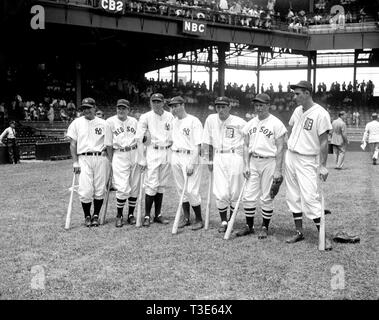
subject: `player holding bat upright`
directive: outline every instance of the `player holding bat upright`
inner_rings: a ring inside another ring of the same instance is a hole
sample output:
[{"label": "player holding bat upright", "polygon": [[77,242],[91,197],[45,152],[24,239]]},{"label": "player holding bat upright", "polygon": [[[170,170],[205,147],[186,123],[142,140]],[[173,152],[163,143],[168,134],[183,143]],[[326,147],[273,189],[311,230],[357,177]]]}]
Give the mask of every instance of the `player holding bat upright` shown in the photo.
[{"label": "player holding bat upright", "polygon": [[263,219],[261,231],[258,236],[259,239],[267,238],[269,225],[273,212],[273,199],[279,189],[280,184],[283,179],[282,174],[282,170],[284,151],[284,141],[287,131],[283,123],[269,112],[270,108],[270,98],[267,94],[263,93],[257,95],[253,100],[257,116],[249,121],[246,125],[243,130],[245,137],[245,147],[246,149],[244,163],[244,176],[248,178],[243,199],[246,222],[246,227],[237,232],[236,236],[243,236],[254,233],[254,218],[259,199],[261,203],[261,214]]},{"label": "player holding bat upright", "polygon": [[[285,172],[286,194],[286,200],[290,210],[293,214],[296,230],[296,234],[286,241],[289,243],[294,243],[304,239],[302,225],[302,217],[303,213],[310,219],[314,221],[318,230],[320,229],[320,222],[323,214],[321,189],[318,180],[318,176],[325,182],[328,176],[328,171],[326,167],[328,152],[328,134],[332,127],[329,114],[323,107],[315,103],[312,98],[312,84],[307,81],[300,81],[298,84],[290,86],[295,95],[294,98],[298,106],[294,111],[289,122],[292,130],[288,140],[288,150],[285,158],[286,168]],[[326,251],[331,249],[331,243],[327,238],[323,244]],[[324,234],[320,233],[320,237],[324,238]],[[321,226],[322,231],[324,226]]]},{"label": "player holding bat upright", "polygon": [[199,119],[191,115],[186,113],[184,98],[177,96],[169,100],[168,104],[175,118],[172,123],[173,127],[172,138],[173,140],[171,166],[174,178],[179,194],[182,194],[186,175],[188,180],[182,203],[184,215],[182,220],[177,227],[182,228],[191,224],[190,219],[190,207],[191,205],[196,217],[196,221],[192,226],[192,230],[198,230],[204,227],[201,211],[201,199],[199,191],[200,187],[201,169],[199,158],[201,146],[203,128]]},{"label": "player holding bat upright", "polygon": [[[87,227],[99,225],[99,215],[103,202],[106,186],[106,180],[108,176],[109,164],[106,154],[104,141],[106,121],[95,116],[96,109],[95,100],[91,98],[86,98],[82,100],[81,107],[83,111],[83,115],[72,122],[68,128],[67,135],[70,139],[70,150],[73,160],[73,165],[74,173],[79,174],[79,186],[78,190],[79,198],[81,202],[85,217],[85,224]],[[94,204],[94,212],[92,218],[90,213],[92,200]]]}]

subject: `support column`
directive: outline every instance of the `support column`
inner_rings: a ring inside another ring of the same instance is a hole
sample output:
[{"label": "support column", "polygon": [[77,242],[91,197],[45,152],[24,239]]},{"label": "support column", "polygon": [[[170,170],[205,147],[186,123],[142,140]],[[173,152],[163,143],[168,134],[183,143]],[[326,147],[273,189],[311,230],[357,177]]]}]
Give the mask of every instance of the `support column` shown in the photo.
[{"label": "support column", "polygon": [[191,50],[190,57],[190,81],[192,84],[192,80],[193,66],[192,52]]},{"label": "support column", "polygon": [[82,66],[80,62],[78,61],[77,60],[75,65],[76,81],[76,105],[77,109],[81,104],[82,98]]},{"label": "support column", "polygon": [[225,63],[226,65],[225,59],[226,47],[223,45],[218,45],[218,73],[219,91],[218,95],[223,96],[225,93]]},{"label": "support column", "polygon": [[308,54],[308,58],[307,73],[307,81],[311,82],[311,78],[312,64],[312,54],[310,51]]},{"label": "support column", "polygon": [[317,85],[316,82],[317,78],[316,78],[317,62],[317,51],[314,51],[313,62],[313,91],[315,94]]},{"label": "support column", "polygon": [[257,59],[257,73],[256,71],[257,78],[257,83],[256,94],[259,94],[260,92],[260,72],[261,58],[261,54],[259,49],[258,48]]},{"label": "support column", "polygon": [[175,62],[174,77],[174,86],[177,87],[178,85],[178,56],[179,55],[175,54]]},{"label": "support column", "polygon": [[160,80],[160,69],[158,69],[158,83]]},{"label": "support column", "polygon": [[213,49],[212,45],[209,49],[209,54],[208,58],[209,62],[209,88],[210,92],[213,92],[213,59]]},{"label": "support column", "polygon": [[358,50],[355,50],[354,53],[354,57],[353,74],[353,86],[354,90],[352,91],[355,91],[356,87],[356,86],[355,82],[356,84],[357,70],[357,61],[359,53]]}]

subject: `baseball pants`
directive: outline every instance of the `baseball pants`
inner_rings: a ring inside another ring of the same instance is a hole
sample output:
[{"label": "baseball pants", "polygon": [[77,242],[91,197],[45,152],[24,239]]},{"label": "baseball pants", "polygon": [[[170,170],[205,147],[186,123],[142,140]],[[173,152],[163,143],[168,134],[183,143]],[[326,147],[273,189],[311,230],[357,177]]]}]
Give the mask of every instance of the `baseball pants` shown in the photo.
[{"label": "baseball pants", "polygon": [[273,179],[273,175],[275,170],[276,164],[275,158],[270,158],[264,159],[251,157],[249,165],[250,169],[250,176],[247,182],[244,193],[243,199],[243,203],[245,208],[256,208],[258,204],[258,198],[261,202],[261,209],[268,211],[273,210],[273,200],[270,196],[270,191]]},{"label": "baseball pants", "polygon": [[137,151],[133,150],[125,152],[114,150],[112,162],[113,178],[113,185],[116,190],[116,198],[119,199],[124,200],[130,197],[137,197],[138,195],[140,183],[141,173],[140,167],[137,163]]},{"label": "baseball pants", "polygon": [[374,159],[378,160],[379,152],[379,142],[373,142],[375,143],[370,143],[371,152],[373,152],[372,160],[373,159]]},{"label": "baseball pants", "polygon": [[321,198],[318,189],[318,180],[317,169],[319,165],[318,156],[311,156],[301,155],[287,150],[285,158],[285,173],[286,195],[286,201],[291,212],[296,213],[302,212],[310,219],[321,218]]},{"label": "baseball pants", "polygon": [[333,152],[335,156],[336,167],[338,168],[342,168],[344,163],[345,154],[346,150],[346,147],[343,145],[339,146],[335,145],[333,145]]},{"label": "baseball pants", "polygon": [[93,201],[93,199],[99,200],[104,198],[104,196],[106,189],[106,181],[109,175],[109,162],[106,156],[94,156],[80,155],[78,160],[81,171],[79,177],[79,185],[78,192],[80,201],[84,203],[88,203]]},{"label": "baseball pants", "polygon": [[213,164],[214,175],[213,192],[215,196],[216,200],[216,204],[218,209],[224,209],[230,205],[234,208],[238,199],[243,183],[244,179],[243,174],[243,158],[241,155],[234,153],[215,153],[214,158]]},{"label": "baseball pants", "polygon": [[146,154],[147,168],[144,181],[145,193],[150,196],[154,196],[158,193],[164,193],[165,188],[167,185],[170,171],[169,166],[170,166],[169,159],[169,150],[156,150],[151,145],[147,147]]},{"label": "baseball pants", "polygon": [[[173,152],[171,162],[171,167],[179,196],[180,196],[183,190],[186,175],[187,175],[186,171],[187,165],[191,162],[192,155]],[[201,198],[199,193],[202,168],[200,164],[194,164],[194,171],[192,175],[188,177],[187,190],[184,194],[183,202],[189,202],[191,206],[195,207],[201,204]]]}]

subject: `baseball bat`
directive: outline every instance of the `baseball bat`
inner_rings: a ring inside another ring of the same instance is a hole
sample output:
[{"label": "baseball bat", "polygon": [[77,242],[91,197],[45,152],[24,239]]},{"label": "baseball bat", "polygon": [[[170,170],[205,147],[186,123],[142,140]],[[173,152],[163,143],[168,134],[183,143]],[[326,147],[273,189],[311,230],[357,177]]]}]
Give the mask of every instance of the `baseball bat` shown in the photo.
[{"label": "baseball bat", "polygon": [[227,229],[224,236],[224,239],[227,240],[229,239],[231,234],[238,210],[239,205],[245,188],[247,181],[247,179],[245,179],[239,196],[235,207],[232,215],[228,223]]},{"label": "baseball bat", "polygon": [[210,210],[211,206],[211,195],[213,183],[213,170],[210,174],[210,182],[209,182],[207,198],[207,203],[205,215],[205,220],[204,229],[207,230],[209,229]]},{"label": "baseball bat", "polygon": [[112,169],[110,169],[109,178],[108,177],[107,188],[105,197],[105,201],[104,208],[100,215],[100,224],[103,225],[105,221],[107,210],[109,199],[110,189],[112,182]]},{"label": "baseball bat", "polygon": [[319,243],[318,248],[320,251],[324,251],[325,249],[325,220],[324,201],[324,196],[322,190],[322,181],[320,181],[319,184],[319,191],[321,199],[321,213],[319,231]]},{"label": "baseball bat", "polygon": [[137,201],[137,205],[136,222],[136,227],[141,227],[142,225],[142,206],[143,188],[144,176],[144,172],[142,172],[141,175],[140,182],[139,193]]},{"label": "baseball bat", "polygon": [[185,192],[187,188],[188,178],[187,174],[186,176],[185,174],[185,181],[182,193],[180,199],[179,204],[177,209],[173,226],[172,230],[172,234],[176,234],[178,230],[178,228],[181,212],[182,204]]},{"label": "baseball bat", "polygon": [[65,226],[65,228],[67,231],[70,227],[71,218],[72,210],[73,199],[74,189],[75,185],[76,173],[74,173],[73,176],[71,189],[69,202],[67,210]]}]

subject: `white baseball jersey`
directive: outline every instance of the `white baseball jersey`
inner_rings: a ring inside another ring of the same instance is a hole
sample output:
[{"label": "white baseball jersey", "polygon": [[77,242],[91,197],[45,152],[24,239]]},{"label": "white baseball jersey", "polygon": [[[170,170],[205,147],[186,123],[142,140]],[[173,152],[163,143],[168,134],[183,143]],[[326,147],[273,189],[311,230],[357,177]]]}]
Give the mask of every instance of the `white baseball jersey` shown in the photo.
[{"label": "white baseball jersey", "polygon": [[88,152],[101,152],[105,147],[104,143],[105,129],[106,124],[105,120],[100,118],[96,117],[92,120],[88,120],[83,116],[76,119],[72,122],[68,128],[67,132],[67,136],[78,142],[77,143],[77,154]]},{"label": "white baseball jersey", "polygon": [[185,118],[181,119],[175,118],[172,123],[173,127],[172,133],[173,141],[172,150],[184,149],[194,151],[198,150],[198,146],[202,141],[203,128],[201,123],[199,119],[191,115],[187,115]]},{"label": "white baseball jersey", "polygon": [[111,117],[106,120],[106,125],[105,140],[104,144],[107,146],[113,146],[114,149],[121,149],[127,147],[134,146],[137,142],[136,134],[137,132],[137,121],[135,118],[128,116],[125,121],[120,120],[117,115]]},{"label": "white baseball jersey", "polygon": [[203,143],[211,145],[215,148],[224,150],[235,149],[243,146],[244,140],[242,131],[247,122],[238,116],[230,115],[225,121],[221,121],[218,114],[212,114],[207,117],[204,127],[203,136]]},{"label": "white baseball jersey", "polygon": [[254,153],[261,156],[268,157],[275,157],[277,152],[277,148],[275,142],[275,140],[283,136],[287,131],[287,130],[281,120],[271,114],[266,118],[260,121],[258,117],[253,118],[247,123],[243,129],[243,133],[249,137],[249,153]]},{"label": "white baseball jersey", "polygon": [[16,138],[15,133],[15,129],[11,128],[13,127],[8,127],[8,128],[4,130],[0,137],[0,143],[4,137],[7,137],[9,139],[14,139]]},{"label": "white baseball jersey", "polygon": [[366,124],[365,130],[363,138],[363,141],[367,141],[369,143],[374,143],[379,142],[379,121],[375,120],[372,121]]},{"label": "white baseball jersey", "polygon": [[151,144],[161,146],[166,146],[170,144],[172,140],[171,134],[172,132],[172,121],[174,117],[170,112],[164,111],[162,115],[157,115],[154,111],[150,111],[142,114],[138,123],[137,138],[142,139],[146,130],[149,129],[151,136]]},{"label": "white baseball jersey", "polygon": [[288,125],[293,126],[292,132],[288,140],[288,149],[293,152],[296,152],[303,155],[318,155],[320,152],[319,136],[327,131],[331,130],[332,128],[330,117],[328,112],[321,106],[315,103],[311,108],[304,112],[302,106],[298,106],[293,113]]}]

